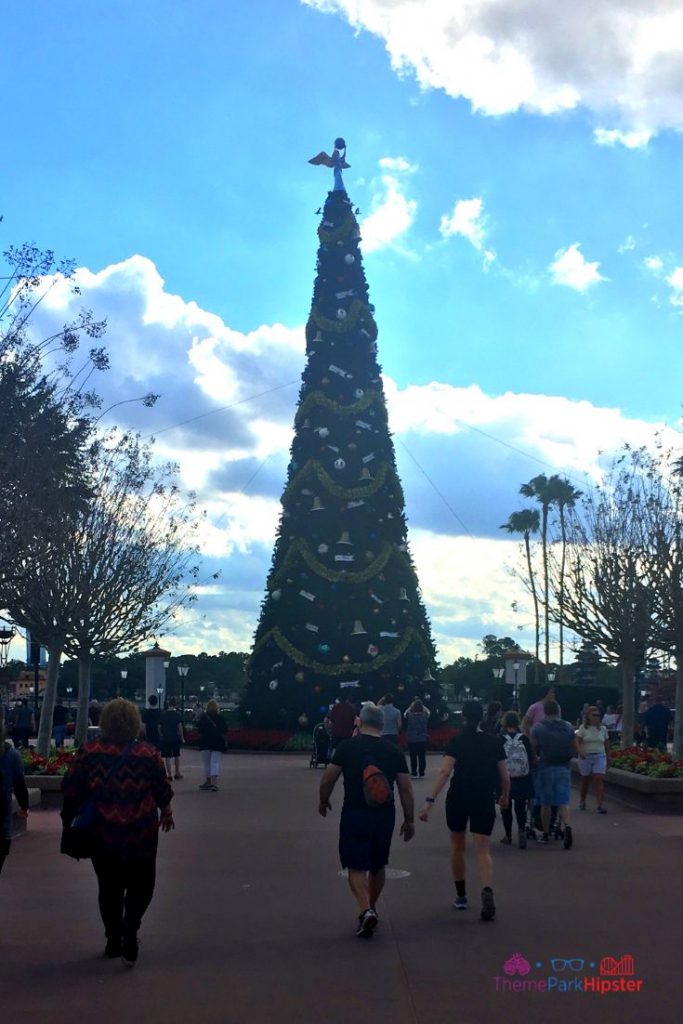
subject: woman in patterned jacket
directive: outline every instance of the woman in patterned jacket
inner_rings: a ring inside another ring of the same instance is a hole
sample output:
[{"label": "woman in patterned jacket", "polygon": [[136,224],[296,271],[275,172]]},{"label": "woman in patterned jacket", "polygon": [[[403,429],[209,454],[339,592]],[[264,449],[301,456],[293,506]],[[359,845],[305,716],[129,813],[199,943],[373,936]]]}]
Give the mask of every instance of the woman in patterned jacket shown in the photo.
[{"label": "woman in patterned jacket", "polygon": [[140,714],[133,703],[118,697],[105,705],[100,718],[100,736],[82,747],[63,781],[64,807],[61,815],[66,826],[71,822],[78,807],[90,797],[95,801],[92,862],[99,884],[99,907],[106,934],[105,957],[122,957],[125,966],[134,966],[138,955],[138,930],[154,891],[157,847],[159,827],[166,833],[175,827],[171,809],[173,791],[167,780],[165,768],[157,748],[138,739],[141,729]]}]

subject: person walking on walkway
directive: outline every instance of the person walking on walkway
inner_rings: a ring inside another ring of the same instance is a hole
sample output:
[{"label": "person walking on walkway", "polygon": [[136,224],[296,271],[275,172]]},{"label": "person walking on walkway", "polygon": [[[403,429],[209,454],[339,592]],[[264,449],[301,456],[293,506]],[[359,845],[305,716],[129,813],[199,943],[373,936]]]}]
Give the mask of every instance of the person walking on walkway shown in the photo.
[{"label": "person walking on walkway", "polygon": [[[522,721],[521,728],[525,735],[530,736],[532,728],[538,723],[544,720],[546,716],[545,709],[545,705],[547,701],[555,701],[555,696],[556,692],[554,686],[550,686],[545,696],[528,707]],[[558,714],[561,718],[561,709],[558,703]]]},{"label": "person walking on walkway", "polygon": [[420,699],[415,699],[405,713],[406,735],[410,760],[411,778],[424,777],[426,768],[426,753],[428,738],[428,719],[429,713]]},{"label": "person walking on walkway", "polygon": [[167,780],[163,763],[157,748],[139,739],[141,723],[136,705],[122,698],[116,698],[103,707],[99,721],[100,733],[98,738],[82,746],[63,780],[64,805],[61,816],[66,829],[86,799],[93,799],[96,805],[92,860],[99,887],[99,907],[106,934],[105,957],[120,957],[126,966],[133,967],[138,958],[138,931],[154,892],[159,827],[166,833],[175,827],[171,807],[173,791]]},{"label": "person walking on walkway", "polygon": [[16,796],[19,807],[18,815],[25,818],[28,814],[29,802],[28,792],[25,781],[21,755],[10,743],[5,740],[5,730],[4,719],[0,715],[0,873],[11,846],[12,804],[12,795]]},{"label": "person walking on walkway", "polygon": [[461,910],[467,909],[465,862],[466,832],[468,823],[473,836],[481,887],[481,920],[492,921],[496,912],[492,885],[492,863],[490,851],[490,838],[496,815],[496,791],[500,792],[498,803],[502,810],[508,806],[510,783],[502,738],[482,732],[480,726],[483,716],[482,704],[478,701],[469,699],[463,706],[464,730],[447,745],[440,772],[420,814],[420,819],[426,823],[436,799],[450,778],[450,785],[446,800],[446,817],[451,839],[451,867],[456,890],[455,908]]},{"label": "person walking on walkway", "polygon": [[382,738],[398,747],[399,744],[399,738],[402,722],[402,718],[400,710],[396,708],[393,702],[393,694],[387,693],[383,699],[383,704],[382,708],[383,718]]},{"label": "person walking on walkway", "polygon": [[406,842],[414,836],[414,805],[412,789],[404,755],[380,736],[384,723],[382,709],[371,703],[365,703],[360,712],[360,734],[340,743],[321,779],[318,811],[324,818],[331,809],[330,797],[340,776],[344,778],[344,799],[339,828],[339,853],[342,867],[348,870],[349,885],[360,911],[356,935],[363,938],[371,938],[378,923],[377,904],[385,882],[385,868],[389,861],[390,848],[395,825],[394,781],[397,786],[404,817],[400,832]]},{"label": "person walking on walkway", "polygon": [[590,706],[585,714],[583,723],[576,733],[581,781],[579,810],[586,811],[586,800],[592,777],[594,783],[597,805],[596,809],[598,814],[606,814],[607,812],[603,805],[605,777],[608,765],[610,744],[608,728],[601,722],[599,709],[595,706]]},{"label": "person walking on walkway", "polygon": [[222,754],[226,749],[226,742],[227,724],[220,714],[217,702],[212,699],[207,702],[205,711],[197,723],[197,727],[200,734],[200,747],[206,781],[198,787],[203,790],[216,792]]},{"label": "person walking on walkway", "polygon": [[356,709],[351,700],[350,696],[345,695],[342,700],[333,705],[329,712],[330,734],[330,748],[332,754],[338,745],[345,739],[351,738],[354,732],[357,714]]},{"label": "person walking on walkway", "polygon": [[669,725],[672,719],[672,712],[664,702],[664,698],[660,693],[654,702],[645,712],[643,717],[647,731],[647,747],[667,750],[668,732]]},{"label": "person walking on walkway", "polygon": [[171,697],[168,702],[168,708],[161,714],[160,721],[161,751],[162,757],[165,761],[168,780],[172,780],[172,761],[174,762],[175,772],[175,779],[179,780],[183,778],[180,772],[180,756],[181,744],[184,740],[183,728],[180,714],[177,709],[177,703],[175,698]]},{"label": "person walking on walkway", "polygon": [[157,694],[151,694],[148,699],[148,707],[142,713],[142,722],[144,726],[144,737],[146,741],[155,747],[160,750],[161,744],[160,727],[161,715],[161,711],[158,706],[159,700]]},{"label": "person walking on walkway", "polygon": [[17,748],[23,747],[30,749],[29,737],[35,732],[35,719],[33,711],[26,698],[22,698],[20,704],[16,707],[14,711],[12,736],[14,744]]},{"label": "person walking on walkway", "polygon": [[503,717],[501,735],[503,739],[508,771],[510,778],[510,798],[508,806],[502,809],[501,814],[505,831],[505,835],[501,842],[511,845],[512,835],[513,806],[518,828],[518,847],[524,850],[527,846],[527,807],[534,794],[533,778],[532,774],[536,759],[529,739],[521,732],[519,716],[516,711],[507,711]]},{"label": "person walking on walkway", "polygon": [[488,706],[480,724],[480,730],[491,735],[499,735],[501,730],[502,703],[498,701],[491,701]]},{"label": "person walking on walkway", "polygon": [[570,723],[560,719],[559,705],[553,700],[547,700],[544,706],[545,719],[535,724],[531,731],[531,740],[539,759],[536,786],[536,797],[541,810],[542,834],[539,843],[548,844],[552,806],[557,806],[560,825],[563,832],[565,849],[570,849],[573,844],[573,833],[569,820],[570,787],[571,783],[570,766],[571,759],[578,753],[574,728]]},{"label": "person walking on walkway", "polygon": [[62,749],[64,746],[69,716],[68,711],[64,706],[61,698],[59,698],[56,703],[53,713],[53,729],[52,734],[57,749]]}]

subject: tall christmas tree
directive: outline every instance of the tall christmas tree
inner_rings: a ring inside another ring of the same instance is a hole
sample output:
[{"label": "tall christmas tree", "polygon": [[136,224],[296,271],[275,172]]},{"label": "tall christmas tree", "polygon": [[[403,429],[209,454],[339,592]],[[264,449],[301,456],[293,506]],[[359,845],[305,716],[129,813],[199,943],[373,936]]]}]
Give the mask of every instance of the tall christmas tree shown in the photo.
[{"label": "tall christmas tree", "polygon": [[377,355],[377,331],[362,262],[359,226],[343,183],[341,171],[346,166],[344,141],[337,138],[332,156],[322,153],[309,162],[334,168],[334,189],[327,196],[318,233],[319,245],[312,306],[306,329],[307,363],[303,376],[278,535],[250,663],[243,711],[249,724],[260,728],[294,727],[299,720],[316,723],[333,702],[348,694],[355,701],[376,700],[390,690],[402,710],[418,695],[432,711],[433,725],[447,717],[445,702],[431,672],[435,663],[435,649],[408,546],[403,493],[396,466]]}]

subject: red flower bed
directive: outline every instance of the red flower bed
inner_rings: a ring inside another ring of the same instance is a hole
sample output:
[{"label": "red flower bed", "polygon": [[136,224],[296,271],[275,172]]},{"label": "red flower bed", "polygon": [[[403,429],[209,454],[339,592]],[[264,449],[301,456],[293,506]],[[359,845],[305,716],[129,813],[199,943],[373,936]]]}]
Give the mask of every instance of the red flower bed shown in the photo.
[{"label": "red flower bed", "polygon": [[60,776],[65,774],[74,756],[74,751],[58,751],[56,755],[47,758],[40,756],[33,750],[27,750],[23,747],[21,754],[25,775],[39,775]]},{"label": "red flower bed", "polygon": [[638,747],[621,748],[610,751],[610,767],[619,769],[655,778],[683,778],[683,760],[675,761],[669,753],[652,749],[646,749]]}]

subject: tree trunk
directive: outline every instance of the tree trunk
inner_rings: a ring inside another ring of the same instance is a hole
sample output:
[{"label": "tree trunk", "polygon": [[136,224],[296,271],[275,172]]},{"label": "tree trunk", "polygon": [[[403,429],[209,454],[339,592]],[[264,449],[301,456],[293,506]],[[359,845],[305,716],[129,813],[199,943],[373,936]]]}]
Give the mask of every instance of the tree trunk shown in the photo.
[{"label": "tree trunk", "polygon": [[548,558],[547,543],[548,521],[548,507],[544,505],[542,511],[542,549],[543,565],[544,587],[544,620],[545,642],[545,667],[547,671],[549,663],[549,648],[550,644],[549,631],[549,579]]},{"label": "tree trunk", "polygon": [[566,550],[567,546],[566,537],[566,526],[564,518],[564,510],[561,505],[560,510],[561,540],[562,548],[559,589],[559,661],[557,682],[562,684],[563,678],[564,652],[564,585],[566,566]]},{"label": "tree trunk", "polygon": [[49,752],[52,734],[52,725],[54,708],[56,700],[61,656],[63,652],[63,646],[59,644],[48,646],[48,663],[46,681],[36,747],[36,751],[40,756],[47,757]]},{"label": "tree trunk", "polygon": [[540,618],[538,597],[532,563],[529,534],[525,533],[524,538],[529,577],[530,584],[534,607],[535,623],[535,650],[534,673],[534,682],[537,686],[539,680],[540,640]]},{"label": "tree trunk", "polygon": [[621,746],[626,747],[632,746],[634,741],[635,709],[635,671],[634,666],[622,661],[621,665],[622,671],[622,723]]},{"label": "tree trunk", "polygon": [[90,683],[91,665],[91,655],[83,653],[78,656],[78,676],[79,682],[77,719],[75,737],[76,747],[81,745],[86,741],[89,716]]},{"label": "tree trunk", "polygon": [[676,760],[683,758],[683,650],[679,651],[675,651],[676,669],[675,712],[674,722],[673,745],[673,758]]}]

